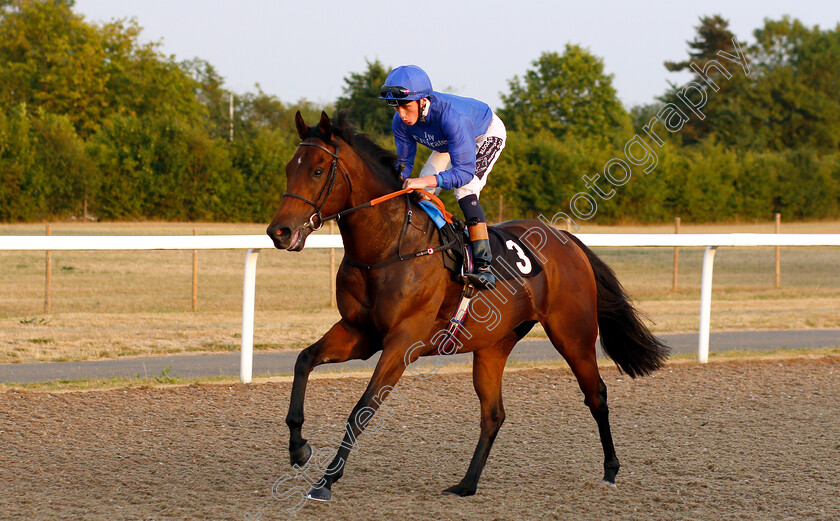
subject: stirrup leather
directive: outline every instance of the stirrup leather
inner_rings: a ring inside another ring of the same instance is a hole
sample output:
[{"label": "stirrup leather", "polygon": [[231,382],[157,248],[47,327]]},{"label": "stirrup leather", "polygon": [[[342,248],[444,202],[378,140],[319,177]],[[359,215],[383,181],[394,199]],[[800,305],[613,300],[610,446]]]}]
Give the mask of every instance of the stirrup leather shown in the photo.
[{"label": "stirrup leather", "polygon": [[433,355],[449,355],[457,352],[459,343],[456,337],[462,326],[469,307],[470,302],[475,294],[475,287],[466,282],[461,294],[456,312],[450,320],[443,337]]}]

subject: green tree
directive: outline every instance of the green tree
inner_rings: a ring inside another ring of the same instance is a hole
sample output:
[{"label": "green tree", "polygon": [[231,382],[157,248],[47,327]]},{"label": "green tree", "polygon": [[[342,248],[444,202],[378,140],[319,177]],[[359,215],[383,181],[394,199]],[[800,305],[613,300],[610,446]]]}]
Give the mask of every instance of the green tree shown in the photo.
[{"label": "green tree", "polygon": [[153,114],[162,117],[179,117],[195,121],[203,121],[207,116],[206,107],[202,105],[198,95],[202,87],[172,56],[166,57],[159,52],[160,43],[156,42],[144,44],[140,43],[139,36],[142,30],[134,21],[117,20],[102,26],[101,30],[103,45],[107,52],[105,73],[108,79],[106,87],[108,110],[105,115],[122,114],[142,116]]},{"label": "green tree", "polygon": [[754,32],[757,42],[750,50],[757,70],[755,82],[742,105],[748,127],[760,137],[750,144],[755,148],[781,150],[807,146],[823,152],[836,151],[840,148],[840,73],[840,25],[833,30],[821,31],[818,27],[807,28],[799,21],[786,17],[779,21],[766,20],[764,27]]},{"label": "green tree", "polygon": [[248,93],[238,97],[235,108],[237,116],[236,124],[245,134],[254,133],[266,128],[276,129],[287,132],[291,135],[297,136],[294,121],[294,115],[299,109],[307,122],[313,123],[318,121],[322,110],[329,109],[304,100],[291,104],[286,104],[275,96],[265,93],[257,83],[257,93]]},{"label": "green tree", "polygon": [[[840,85],[840,28],[822,32],[818,27],[808,28],[799,21],[785,17],[780,20],[765,20],[763,27],[753,31],[757,42],[748,48],[740,49],[748,61],[750,74],[746,75],[741,66],[718,56],[719,50],[734,55],[738,53],[733,44],[727,21],[719,16],[701,18],[695,39],[689,42],[689,60],[681,62],[665,62],[666,69],[674,71],[694,69],[693,83],[701,87],[702,93],[693,88],[683,92],[694,104],[708,98],[701,110],[705,118],[691,117],[680,132],[683,144],[695,145],[713,135],[719,144],[743,150],[783,150],[806,146],[824,152],[837,150],[840,145],[840,99],[836,96]],[[725,73],[714,66],[707,69],[708,77],[720,88],[715,92],[695,69],[705,69],[710,60],[715,60],[729,72]],[[683,104],[678,98],[683,86],[673,86],[660,100],[665,103]]]},{"label": "green tree", "polygon": [[266,93],[257,85],[257,92],[237,97],[236,112],[237,137],[229,146],[233,166],[241,173],[244,185],[244,196],[238,203],[247,218],[256,221],[268,221],[279,204],[286,187],[285,167],[293,155],[300,141],[294,123],[294,115],[299,109],[307,122],[313,123],[318,121],[322,108],[310,102],[300,101],[295,104],[287,104],[275,97]]},{"label": "green tree", "polygon": [[8,6],[0,11],[0,105],[9,106],[24,102],[34,109],[40,107],[50,113],[66,115],[84,139],[94,133],[104,119],[113,114],[175,113],[195,118],[203,113],[195,94],[195,82],[170,58],[166,58],[157,51],[159,43],[141,44],[138,39],[141,30],[134,22],[116,21],[100,27],[86,22],[83,16],[72,12],[73,2],[68,0],[11,0]]},{"label": "green tree", "polygon": [[836,176],[840,166],[837,154],[821,155],[812,149],[801,148],[782,152],[790,167],[780,172],[775,200],[777,210],[796,219],[836,217],[840,209],[840,179]]},{"label": "green tree", "polygon": [[[670,89],[659,99],[663,103],[672,103],[684,108],[684,102],[678,98],[678,94],[685,96],[695,105],[702,106],[700,110],[706,117],[701,119],[693,113],[678,135],[684,145],[692,145],[707,137],[715,130],[727,129],[723,131],[735,137],[731,130],[736,130],[739,125],[745,125],[744,116],[739,110],[740,100],[748,89],[748,81],[744,76],[740,67],[720,58],[717,52],[724,51],[734,56],[738,54],[733,44],[734,34],[729,30],[729,21],[718,15],[700,17],[695,38],[687,42],[689,59],[679,62],[664,62],[665,68],[671,72],[691,71],[693,75],[691,82],[694,87],[683,92],[683,85],[677,85],[670,82]],[[712,59],[722,65],[731,76],[729,80],[714,64],[707,66]],[[709,86],[703,75],[697,72],[697,68],[706,71],[704,76],[720,88],[717,92]],[[751,135],[742,133],[739,139],[750,140]],[[695,90],[698,85],[701,91]]]},{"label": "green tree", "polygon": [[[230,100],[231,92],[223,88],[224,78],[220,76],[213,65],[204,60],[197,58],[180,63],[180,68],[186,72],[196,83],[196,95],[199,102],[205,109],[205,122],[210,135],[214,138],[230,139],[231,120],[230,111]],[[237,109],[234,113],[234,127],[241,127],[241,115]]]},{"label": "green tree", "polygon": [[689,49],[689,59],[679,62],[665,62],[666,69],[673,72],[688,70],[693,62],[700,66],[710,60],[717,59],[717,51],[722,50],[735,55],[732,39],[736,36],[729,30],[729,22],[720,15],[704,16],[699,18],[700,25],[695,27],[697,34],[693,40],[687,42]]},{"label": "green tree", "polygon": [[605,75],[603,61],[578,45],[567,44],[562,55],[555,52],[544,52],[539,59],[533,62],[534,68],[527,71],[522,79],[515,77],[509,81],[510,94],[502,95],[504,106],[498,113],[509,129],[530,132],[548,130],[559,138],[569,134],[581,137],[595,137],[612,140],[618,135],[625,135],[630,130],[630,118],[618,99],[612,84],[612,75]]},{"label": "green tree", "polygon": [[83,216],[87,201],[97,193],[100,180],[99,173],[87,153],[86,146],[67,117],[48,113],[40,107],[31,119],[34,150],[45,199],[43,213],[53,217]]},{"label": "green tree", "polygon": [[236,140],[231,144],[232,161],[235,168],[241,172],[244,184],[244,196],[239,203],[245,216],[255,221],[269,221],[276,210],[286,189],[285,167],[297,148],[299,137],[296,132],[282,127],[261,127],[250,133],[246,139]]},{"label": "green tree", "polygon": [[36,217],[43,199],[38,193],[38,183],[32,179],[37,163],[34,149],[31,142],[31,126],[25,103],[20,103],[7,112],[0,111],[0,220],[7,221],[28,220]]},{"label": "green tree", "polygon": [[13,0],[0,13],[0,105],[9,106],[19,103],[26,103],[32,108],[42,107],[48,112],[64,114],[81,130],[92,132],[107,103],[105,96],[107,76],[104,72],[106,56],[96,29],[84,22],[83,17],[72,12],[73,2],[65,0],[48,1],[38,0]]},{"label": "green tree", "polygon": [[230,156],[224,141],[210,138],[203,129],[179,117],[167,118],[148,116],[142,118],[131,115],[110,117],[93,139],[92,153],[100,170],[109,174],[103,178],[94,209],[104,218],[113,219],[154,218],[176,220],[240,220],[243,214],[239,205],[243,192],[242,174],[232,167]]},{"label": "green tree", "polygon": [[738,196],[738,217],[742,219],[770,219],[773,213],[782,209],[773,195],[778,194],[779,179],[791,166],[784,155],[776,152],[759,152],[745,151],[740,154],[740,162],[738,176],[735,181],[735,189]]},{"label": "green tree", "polygon": [[350,76],[344,78],[345,85],[343,89],[344,95],[337,100],[336,105],[337,110],[347,110],[349,117],[359,129],[378,138],[391,134],[394,111],[382,101],[378,99],[381,88],[384,84],[390,69],[385,67],[378,59],[372,62],[366,60],[367,68],[363,73],[351,73]]},{"label": "green tree", "polygon": [[102,25],[91,24],[73,10],[73,0],[0,0],[0,220],[27,220],[79,214],[86,201],[97,216],[109,219],[266,220],[285,190],[283,170],[299,141],[293,122],[294,112],[300,108],[309,122],[317,121],[322,108],[304,100],[288,105],[261,90],[235,97],[235,142],[228,142],[230,125],[229,106],[230,92],[224,88],[224,80],[211,64],[199,58],[179,63],[159,52],[160,43],[140,43],[141,28],[134,21],[116,20]]}]

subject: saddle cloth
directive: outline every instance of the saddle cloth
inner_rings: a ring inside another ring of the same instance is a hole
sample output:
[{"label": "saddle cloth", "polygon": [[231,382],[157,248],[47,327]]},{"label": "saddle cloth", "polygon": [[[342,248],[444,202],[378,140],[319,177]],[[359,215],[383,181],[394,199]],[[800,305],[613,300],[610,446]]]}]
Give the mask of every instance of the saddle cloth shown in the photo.
[{"label": "saddle cloth", "polygon": [[[543,269],[527,245],[511,232],[492,225],[488,231],[493,258],[491,264],[491,268],[498,279],[507,280],[515,278],[528,278],[536,276],[541,273]],[[453,223],[447,223],[436,206],[426,201],[420,201],[420,205],[435,223],[439,230],[441,242],[445,244],[452,242],[456,243],[453,247],[443,252],[443,258],[444,266],[452,272],[453,279],[458,280],[461,274],[471,272],[473,266],[472,255],[466,226],[455,218]]]}]

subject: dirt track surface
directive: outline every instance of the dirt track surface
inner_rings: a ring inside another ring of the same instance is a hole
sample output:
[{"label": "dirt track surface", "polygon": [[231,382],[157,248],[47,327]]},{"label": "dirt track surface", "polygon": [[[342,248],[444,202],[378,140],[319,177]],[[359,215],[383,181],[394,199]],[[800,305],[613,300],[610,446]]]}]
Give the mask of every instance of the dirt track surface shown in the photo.
[{"label": "dirt track surface", "polygon": [[[840,519],[840,489],[836,475],[840,457],[840,357],[818,359],[673,365],[645,379],[632,380],[609,368],[602,372],[609,389],[613,433],[622,467],[616,489],[601,484],[602,455],[596,429],[572,375],[565,369],[533,369],[507,373],[504,388],[507,416],[475,496],[466,499],[443,496],[439,491],[462,478],[478,438],[478,406],[469,374],[438,375],[426,380],[406,376],[388,400],[391,414],[382,413],[381,431],[363,434],[330,503],[307,504],[295,515],[287,512],[297,501],[272,498],[272,485],[285,475],[291,478],[275,488],[278,496],[305,482],[289,468],[286,452],[288,432],[283,422],[290,392],[290,383],[223,386],[210,385],[165,389],[127,389],[97,392],[52,394],[11,391],[0,395],[0,519],[230,519],[234,520],[335,519],[699,519]],[[314,379],[309,386],[304,433],[316,448],[336,447],[348,413],[367,384],[362,378]]]}]

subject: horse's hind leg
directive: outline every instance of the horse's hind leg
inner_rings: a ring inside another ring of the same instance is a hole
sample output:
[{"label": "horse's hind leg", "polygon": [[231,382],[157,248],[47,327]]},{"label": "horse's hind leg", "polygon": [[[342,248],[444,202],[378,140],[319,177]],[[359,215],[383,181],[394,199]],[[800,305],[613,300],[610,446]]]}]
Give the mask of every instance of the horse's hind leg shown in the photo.
[{"label": "horse's hind leg", "polygon": [[[597,424],[600,438],[604,453],[604,473],[603,480],[610,484],[614,484],[620,465],[616,455],[609,422],[609,412],[607,402],[607,388],[600,376],[597,364],[595,345],[596,334],[580,334],[580,327],[574,327],[569,323],[552,325],[549,321],[543,324],[549,338],[554,346],[566,360],[577,379],[585,398],[584,402],[589,408]],[[575,332],[564,335],[560,335],[561,331]],[[576,322],[578,326],[586,322]]]},{"label": "horse's hind leg", "polygon": [[304,405],[305,393],[310,373],[316,366],[327,363],[338,363],[353,359],[367,359],[377,350],[378,346],[357,330],[342,320],[337,323],[318,341],[300,352],[296,361],[289,410],[285,421],[290,430],[290,441],[289,446],[290,464],[304,467],[312,455],[312,449],[307,440],[302,437],[302,425],[304,421]]},{"label": "horse's hind leg", "polygon": [[599,376],[598,394],[597,392],[599,406],[593,406],[591,402],[587,403],[597,423],[600,437],[604,453],[604,473],[603,480],[608,483],[614,485],[616,476],[619,470],[620,466],[615,450],[608,418],[607,393],[607,387]]},{"label": "horse's hind leg", "polygon": [[469,496],[475,494],[480,476],[485,465],[491,449],[498,432],[505,419],[505,414],[502,400],[501,383],[506,360],[517,339],[513,338],[501,345],[474,352],[473,369],[474,387],[480,401],[481,416],[480,425],[481,430],[479,440],[467,472],[463,479],[457,484],[444,490],[445,493],[461,496]]}]

